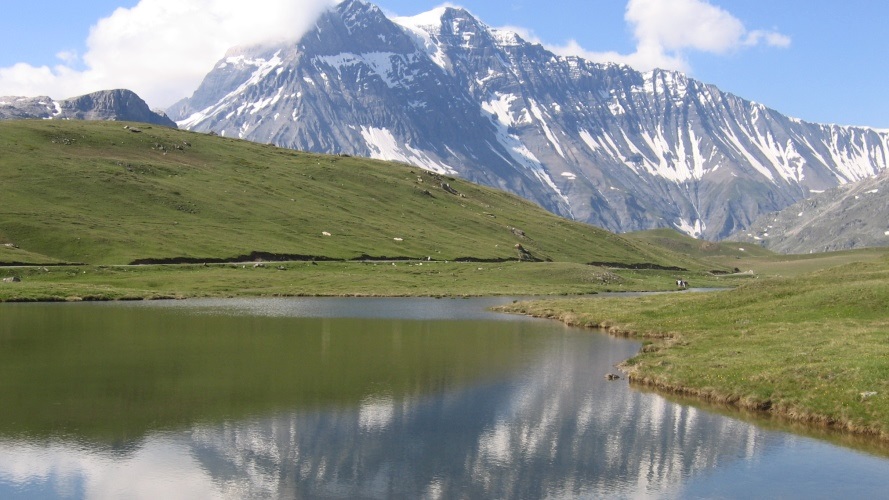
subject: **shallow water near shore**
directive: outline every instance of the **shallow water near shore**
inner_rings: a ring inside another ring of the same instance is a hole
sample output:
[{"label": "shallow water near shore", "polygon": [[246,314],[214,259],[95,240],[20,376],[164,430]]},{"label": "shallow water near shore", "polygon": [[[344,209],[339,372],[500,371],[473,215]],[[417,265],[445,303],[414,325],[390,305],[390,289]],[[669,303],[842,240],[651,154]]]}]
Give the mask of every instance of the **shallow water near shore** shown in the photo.
[{"label": "shallow water near shore", "polygon": [[889,459],[695,406],[681,404],[603,377],[639,349],[640,344],[553,322],[487,312],[488,307],[512,301],[508,298],[462,299],[247,299],[87,304],[0,304],[0,498],[256,498],[279,497],[380,498],[557,498],[602,497],[622,498],[879,497],[889,488]]}]

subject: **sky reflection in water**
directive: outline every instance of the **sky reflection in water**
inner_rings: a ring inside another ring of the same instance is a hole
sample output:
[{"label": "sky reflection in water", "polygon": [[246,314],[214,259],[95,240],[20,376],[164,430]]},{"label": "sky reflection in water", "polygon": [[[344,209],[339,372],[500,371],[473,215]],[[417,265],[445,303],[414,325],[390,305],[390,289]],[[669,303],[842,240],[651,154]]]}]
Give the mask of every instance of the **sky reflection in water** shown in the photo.
[{"label": "sky reflection in water", "polygon": [[[488,331],[498,344],[469,347],[486,350],[496,368],[486,372],[468,361],[455,373],[448,363],[427,373],[382,372],[385,377],[405,377],[400,383],[374,379],[361,394],[237,418],[189,417],[170,428],[151,428],[135,439],[104,441],[101,433],[85,436],[69,429],[64,435],[10,435],[0,429],[0,497],[157,498],[337,497],[486,498],[667,497],[699,498],[875,496],[889,488],[889,464],[887,460],[786,433],[763,430],[748,423],[669,402],[655,395],[628,390],[625,381],[607,382],[602,376],[638,349],[637,343],[569,328],[556,323],[504,317],[494,318],[482,311],[487,302],[424,299],[352,301],[311,300],[300,305],[297,301],[234,301],[228,309],[269,318],[250,325],[270,328],[303,314],[331,319],[307,324],[314,329],[326,323],[329,351],[338,364],[356,361],[339,340],[355,334],[355,322],[331,318],[364,318],[394,364],[417,354],[406,337],[417,337],[456,357],[467,354],[454,345],[434,343],[436,337],[462,334],[415,321],[425,313],[439,319],[459,317],[458,331],[472,330],[460,343]],[[175,303],[176,314],[193,319],[227,306],[225,302]],[[91,314],[115,308],[151,314],[169,314],[163,305],[136,305],[97,307]],[[323,340],[323,334],[303,333],[313,343]],[[360,304],[361,311],[351,310],[349,304]],[[407,311],[410,320],[395,320]]]}]

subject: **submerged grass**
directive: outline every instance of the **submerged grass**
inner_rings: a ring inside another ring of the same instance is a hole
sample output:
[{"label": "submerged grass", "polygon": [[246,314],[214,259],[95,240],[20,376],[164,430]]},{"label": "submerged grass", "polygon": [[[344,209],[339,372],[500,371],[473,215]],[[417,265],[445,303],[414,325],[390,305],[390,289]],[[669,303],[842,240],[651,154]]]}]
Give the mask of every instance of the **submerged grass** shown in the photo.
[{"label": "submerged grass", "polygon": [[613,333],[649,338],[641,353],[624,364],[633,382],[749,409],[766,411],[796,421],[818,424],[889,440],[889,258],[883,257],[874,261],[853,263],[792,277],[750,280],[733,291],[705,294],[674,294],[625,299],[571,299],[514,304],[501,310],[558,319],[571,324],[606,329]]}]

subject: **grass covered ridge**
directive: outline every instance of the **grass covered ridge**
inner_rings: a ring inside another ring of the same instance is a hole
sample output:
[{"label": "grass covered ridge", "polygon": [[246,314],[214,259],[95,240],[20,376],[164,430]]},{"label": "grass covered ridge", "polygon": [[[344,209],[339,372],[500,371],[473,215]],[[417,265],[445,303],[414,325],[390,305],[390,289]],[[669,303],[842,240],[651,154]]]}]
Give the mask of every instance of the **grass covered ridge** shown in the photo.
[{"label": "grass covered ridge", "polygon": [[559,319],[570,324],[604,328],[614,333],[659,339],[647,342],[642,353],[624,363],[632,381],[670,391],[769,412],[798,421],[815,423],[889,440],[889,258],[885,257],[875,261],[854,263],[793,277],[752,280],[732,291],[704,294],[685,293],[627,299],[569,299],[516,304],[502,308],[506,311]]},{"label": "grass covered ridge", "polygon": [[[165,128],[116,122],[0,121],[0,179],[0,245],[12,244],[30,255],[28,262],[60,261],[98,265],[123,264],[146,260],[169,261],[238,260],[258,253],[283,259],[311,259],[410,258],[449,261],[465,258],[484,261],[525,259],[574,263],[605,262],[702,269],[705,265],[694,258],[556,216],[514,195],[403,165],[350,157],[310,154],[237,140]],[[3,250],[0,262],[21,262],[19,258]]]}]

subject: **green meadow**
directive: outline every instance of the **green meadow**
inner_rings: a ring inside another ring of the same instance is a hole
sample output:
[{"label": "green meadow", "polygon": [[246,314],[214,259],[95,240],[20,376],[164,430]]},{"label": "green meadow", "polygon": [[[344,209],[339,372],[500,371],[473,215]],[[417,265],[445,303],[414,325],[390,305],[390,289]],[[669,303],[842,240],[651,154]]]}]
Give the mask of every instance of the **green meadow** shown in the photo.
[{"label": "green meadow", "polygon": [[41,263],[128,264],[138,262],[187,262],[253,260],[255,255],[292,260],[412,259],[501,261],[522,259],[528,261],[645,263],[669,267],[700,268],[703,264],[685,256],[553,215],[516,196],[404,165],[343,156],[316,155],[242,141],[158,127],[108,122],[0,121],[0,201],[0,258],[10,262]]},{"label": "green meadow", "polygon": [[[492,295],[580,294],[606,290],[669,288],[679,268],[698,282],[718,282],[716,273],[728,273],[731,268],[644,241],[622,237],[594,227],[560,218],[516,196],[404,165],[343,156],[316,155],[242,141],[158,127],[110,122],[0,121],[0,179],[0,264],[34,266],[1,270],[4,277],[18,276],[23,282],[0,288],[0,300],[84,300],[219,296],[370,295]],[[169,264],[164,266],[125,267],[135,264]]]}]

